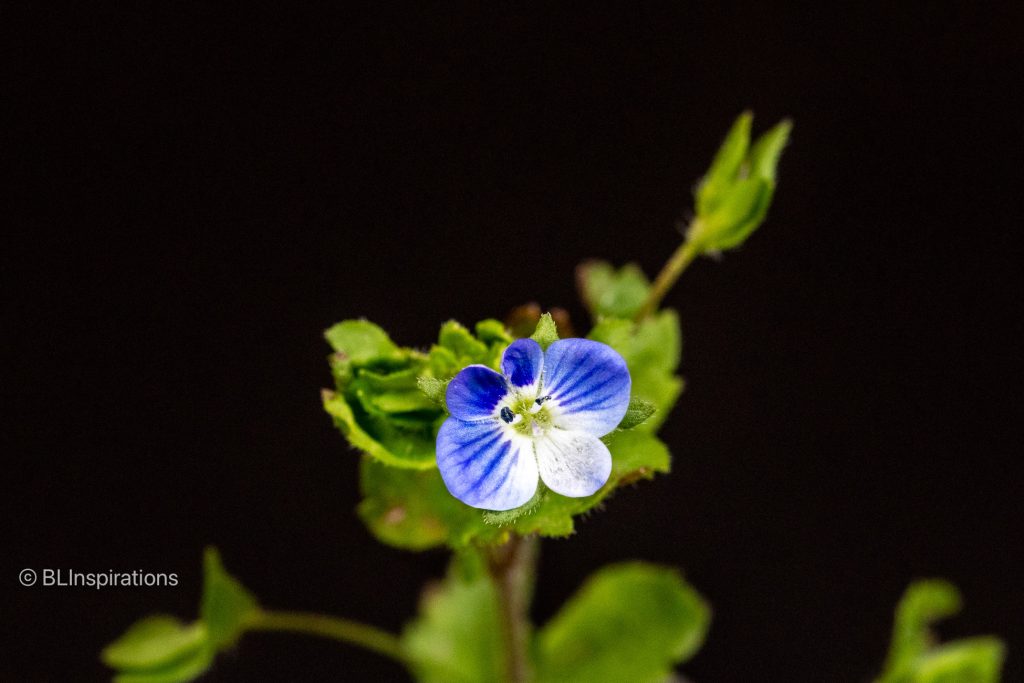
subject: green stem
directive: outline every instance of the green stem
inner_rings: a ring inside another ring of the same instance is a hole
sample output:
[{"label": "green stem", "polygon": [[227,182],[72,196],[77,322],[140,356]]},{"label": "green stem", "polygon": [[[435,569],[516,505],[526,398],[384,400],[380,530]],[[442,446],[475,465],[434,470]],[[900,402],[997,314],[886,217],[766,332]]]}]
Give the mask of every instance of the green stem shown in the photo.
[{"label": "green stem", "polygon": [[502,633],[505,648],[506,680],[510,683],[524,683],[532,678],[529,654],[530,623],[528,614],[533,589],[539,541],[535,536],[525,537],[514,535],[505,545],[492,549],[488,555],[488,568],[498,596]]},{"label": "green stem", "polygon": [[[694,241],[687,239],[675,251],[657,276],[647,297],[634,319],[639,322],[656,311],[661,301],[692,261],[700,254],[700,250]],[[697,224],[694,224],[689,231],[692,233]]]},{"label": "green stem", "polygon": [[246,630],[272,632],[290,632],[318,636],[365,648],[405,664],[405,659],[399,639],[396,635],[366,624],[342,618],[312,613],[268,611],[261,610],[250,616],[245,625]]}]

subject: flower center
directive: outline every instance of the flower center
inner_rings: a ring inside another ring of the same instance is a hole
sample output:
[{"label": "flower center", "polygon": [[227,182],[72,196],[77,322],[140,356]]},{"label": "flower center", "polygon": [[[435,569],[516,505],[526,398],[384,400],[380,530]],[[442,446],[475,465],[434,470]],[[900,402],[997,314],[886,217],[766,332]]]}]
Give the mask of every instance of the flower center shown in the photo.
[{"label": "flower center", "polygon": [[536,397],[523,395],[519,395],[512,398],[507,405],[503,406],[499,412],[500,418],[520,435],[532,437],[547,431],[552,425],[552,416],[548,408],[544,403],[549,400],[550,396]]}]

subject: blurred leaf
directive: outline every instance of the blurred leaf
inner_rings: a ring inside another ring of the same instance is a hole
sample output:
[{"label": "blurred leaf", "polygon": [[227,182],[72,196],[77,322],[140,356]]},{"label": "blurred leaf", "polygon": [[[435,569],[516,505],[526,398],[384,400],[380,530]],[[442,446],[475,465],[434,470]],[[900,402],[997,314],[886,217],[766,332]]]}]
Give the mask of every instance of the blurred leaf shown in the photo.
[{"label": "blurred leaf", "polygon": [[246,619],[259,609],[255,598],[235,578],[228,574],[222,565],[218,551],[212,547],[207,547],[204,556],[204,586],[199,618],[205,623],[210,642],[218,650],[233,644],[242,633]]},{"label": "blurred leaf", "polygon": [[782,121],[765,133],[755,142],[750,151],[749,158],[749,176],[766,180],[774,186],[776,179],[778,161],[785,146],[788,142],[789,136],[792,129],[792,122],[787,119]]},{"label": "blurred leaf", "polygon": [[897,607],[892,640],[887,669],[897,670],[905,668],[907,664],[926,651],[935,642],[930,627],[932,623],[946,617],[956,614],[961,609],[961,598],[955,586],[945,580],[933,579],[920,581],[911,585],[904,594]]},{"label": "blurred leaf", "polygon": [[335,325],[325,331],[325,337],[335,351],[344,354],[349,359],[357,363],[365,363],[379,358],[397,355],[399,351],[398,347],[391,341],[386,332],[378,326],[366,320],[346,320]]},{"label": "blurred leaf", "polygon": [[450,320],[442,326],[439,336],[439,345],[452,351],[458,359],[482,359],[487,354],[487,346],[472,335],[469,330],[456,321]]},{"label": "blurred leaf", "polygon": [[688,238],[700,244],[702,251],[709,252],[722,251],[738,247],[761,223],[765,217],[773,195],[773,187],[768,181],[758,178],[748,178],[737,182],[723,193],[723,199],[719,207],[712,213],[700,216],[691,226]]},{"label": "blurred leaf", "polygon": [[537,635],[537,679],[538,683],[553,682],[619,683],[625,681],[662,681],[671,674],[673,666],[691,657],[702,644],[710,622],[710,610],[696,591],[690,587],[674,569],[639,563],[627,563],[605,567],[595,573]]},{"label": "blurred leaf", "polygon": [[657,411],[645,422],[636,428],[654,433],[668,415],[682,391],[684,381],[675,374],[680,361],[682,341],[678,317],[672,309],[665,309],[639,323],[616,318],[606,318],[593,327],[588,337],[607,344],[620,353],[626,362],[630,372],[632,385],[631,398],[652,403]]},{"label": "blurred leaf", "polygon": [[999,639],[990,637],[978,637],[958,640],[938,648],[923,656],[917,665],[911,679],[912,683],[996,683],[1000,680],[1002,665],[1005,658],[1005,647]]},{"label": "blurred leaf", "polygon": [[657,410],[656,406],[651,402],[644,399],[631,398],[630,402],[625,415],[616,429],[627,430],[632,429],[646,422]]},{"label": "blurred leaf", "polygon": [[650,283],[643,271],[635,264],[627,264],[617,271],[611,264],[603,261],[589,261],[580,265],[577,270],[577,281],[583,301],[595,319],[607,316],[626,318],[633,318],[641,308],[650,291]]},{"label": "blurred leaf", "polygon": [[495,319],[487,319],[477,323],[474,328],[477,338],[484,343],[489,345],[494,343],[506,345],[510,343],[514,340],[509,332],[501,322]]},{"label": "blurred leaf", "polygon": [[751,112],[745,111],[737,118],[717,152],[711,165],[698,186],[696,198],[698,216],[711,213],[721,204],[725,190],[733,184],[739,174],[750,143],[750,134],[753,116]]},{"label": "blurred leaf", "polygon": [[201,622],[185,624],[175,617],[164,615],[153,615],[136,622],[118,639],[104,649],[101,656],[104,663],[115,669],[159,669],[191,657],[207,645],[207,633],[205,625]]},{"label": "blurred leaf", "polygon": [[447,544],[453,547],[464,547],[472,541],[479,543],[501,543],[508,533],[485,523],[479,510],[461,503],[448,492],[436,468],[422,471],[404,470],[387,467],[369,458],[363,458],[360,470],[360,481],[363,498],[357,509],[359,516],[377,538],[388,545],[411,550],[422,550]]},{"label": "blurred leaf", "polygon": [[698,187],[696,195],[696,215],[687,233],[687,239],[702,253],[714,253],[738,247],[756,230],[765,218],[773,197],[777,176],[777,166],[792,129],[790,120],[783,120],[750,145],[750,129],[752,118],[749,112],[745,112],[737,121],[719,150],[712,165]]},{"label": "blurred leaf", "polygon": [[429,370],[433,377],[447,381],[469,364],[481,364],[497,369],[501,355],[507,345],[510,338],[498,322],[493,320],[485,320],[478,324],[478,328],[482,330],[488,340],[478,340],[464,327],[455,321],[449,321],[442,326],[438,343],[431,348],[428,357]]},{"label": "blurred leaf", "polygon": [[208,547],[204,555],[204,583],[199,620],[187,626],[174,617],[156,615],[137,622],[120,638],[105,649],[101,655],[104,663],[120,671],[114,678],[115,683],[180,683],[193,680],[203,674],[210,666],[216,653],[233,645],[244,631],[247,622],[259,609],[255,599],[240,583],[225,571],[215,548]]},{"label": "blurred leaf", "polygon": [[1004,653],[1004,645],[997,638],[985,637],[957,640],[940,646],[930,627],[936,621],[956,614],[961,608],[961,599],[956,587],[940,578],[914,582],[905,592],[897,607],[890,651],[882,674],[877,683],[994,683],[999,680]]},{"label": "blurred leaf", "polygon": [[550,313],[544,313],[540,318],[534,332],[530,338],[537,342],[543,350],[547,350],[548,346],[559,339],[556,325]]},{"label": "blurred leaf", "polygon": [[402,637],[403,647],[417,680],[427,683],[471,683],[501,681],[504,677],[504,651],[502,641],[497,598],[491,581],[482,574],[464,571],[454,566],[442,584],[428,587],[424,593],[419,616],[406,627]]},{"label": "blurred leaf", "polygon": [[186,683],[197,679],[205,673],[211,665],[214,657],[213,650],[203,648],[192,654],[165,666],[151,669],[125,670],[114,676],[113,683]]}]

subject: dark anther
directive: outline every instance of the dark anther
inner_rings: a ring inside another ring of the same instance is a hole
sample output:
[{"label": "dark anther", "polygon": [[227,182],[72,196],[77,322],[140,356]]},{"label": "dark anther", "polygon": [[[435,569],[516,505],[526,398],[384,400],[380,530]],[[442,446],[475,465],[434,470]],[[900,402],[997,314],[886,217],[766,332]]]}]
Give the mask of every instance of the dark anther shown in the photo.
[{"label": "dark anther", "polygon": [[552,397],[550,395],[542,397],[538,398],[537,398],[535,402],[539,406],[543,404],[543,402],[548,400]]},{"label": "dark anther", "polygon": [[500,415],[504,422],[508,423],[512,423],[514,419],[514,415],[510,408],[506,406],[501,409]]}]

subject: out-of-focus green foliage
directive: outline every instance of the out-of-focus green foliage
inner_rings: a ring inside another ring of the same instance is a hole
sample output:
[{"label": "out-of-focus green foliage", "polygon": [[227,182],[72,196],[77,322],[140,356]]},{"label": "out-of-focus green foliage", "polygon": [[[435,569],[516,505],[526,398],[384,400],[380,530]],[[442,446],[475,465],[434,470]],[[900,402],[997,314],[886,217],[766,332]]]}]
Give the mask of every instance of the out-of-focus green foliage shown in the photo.
[{"label": "out-of-focus green foliage", "polygon": [[213,652],[209,645],[208,636],[205,624],[200,621],[186,625],[176,618],[165,615],[154,615],[136,622],[117,640],[106,647],[101,656],[104,663],[120,672],[115,679],[118,683],[155,683],[159,681],[170,683],[190,680],[206,669],[212,660]]},{"label": "out-of-focus green foliage", "polygon": [[630,263],[617,270],[610,264],[603,261],[592,260],[583,263],[577,269],[577,285],[584,304],[596,320],[606,316],[627,319],[633,318],[639,311],[650,291],[650,282],[638,265]]},{"label": "out-of-focus green foliage", "polygon": [[259,609],[256,599],[240,582],[226,572],[216,549],[208,547],[204,556],[204,586],[200,611],[200,620],[205,623],[209,638],[213,646],[218,650],[233,646],[243,631],[246,619]]},{"label": "out-of-focus green foliage", "polygon": [[486,524],[481,511],[466,505],[456,499],[449,493],[436,468],[419,471],[389,467],[365,456],[361,464],[360,481],[363,498],[358,507],[358,514],[377,538],[388,545],[411,550],[421,550],[446,545],[458,548],[472,543],[489,544],[503,542],[508,536],[507,531]]},{"label": "out-of-focus green foliage", "polygon": [[[664,681],[674,667],[692,656],[703,642],[710,620],[710,609],[698,594],[674,569],[636,562],[611,565],[596,572],[533,639],[531,665],[537,682],[619,683],[623,681]],[[406,627],[401,642],[416,679],[430,683],[468,683],[505,680],[505,655],[496,589],[477,553],[464,553],[453,564],[444,582],[426,588],[419,616]]]},{"label": "out-of-focus green foliage", "polygon": [[695,590],[686,583],[675,569],[640,563],[609,565],[589,578],[583,586],[537,635],[537,682],[542,683],[619,683],[623,681],[664,681],[675,666],[692,656],[702,644],[710,622],[710,609]]},{"label": "out-of-focus green foliage", "polygon": [[196,679],[209,668],[217,652],[231,647],[245,629],[246,621],[260,609],[254,597],[235,579],[226,572],[215,549],[209,547],[204,554],[204,585],[199,619],[187,625],[173,616],[157,615],[147,617],[135,623],[118,639],[106,647],[100,655],[104,663],[117,670],[114,683],[182,683]]},{"label": "out-of-focus green foliage", "polygon": [[876,683],[995,683],[999,681],[1005,650],[1003,643],[995,637],[976,637],[939,644],[930,627],[934,622],[953,615],[960,611],[961,601],[959,593],[953,585],[943,580],[933,579],[915,582],[907,589],[899,603],[896,612],[891,646],[884,669]]},{"label": "out-of-focus green foliage", "polygon": [[499,619],[497,595],[493,584],[481,567],[467,567],[465,562],[455,562],[443,582],[426,587],[421,603],[420,615],[407,626],[402,635],[402,646],[414,675],[425,683],[475,683],[483,681],[500,681],[504,679],[505,658],[502,640],[502,627]]},{"label": "out-of-focus green foliage", "polygon": [[743,243],[763,221],[773,198],[776,182],[778,161],[788,140],[792,125],[790,121],[784,120],[764,134],[751,146],[752,113],[745,112],[736,121],[718,151],[708,171],[698,186],[695,199],[696,216],[686,237],[701,253],[716,252],[734,248]]}]

